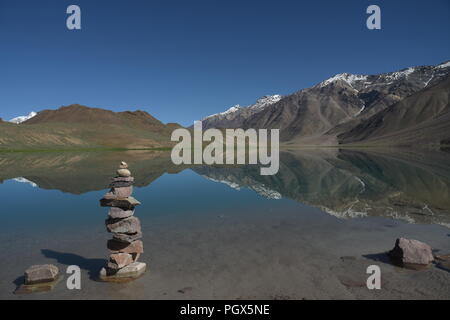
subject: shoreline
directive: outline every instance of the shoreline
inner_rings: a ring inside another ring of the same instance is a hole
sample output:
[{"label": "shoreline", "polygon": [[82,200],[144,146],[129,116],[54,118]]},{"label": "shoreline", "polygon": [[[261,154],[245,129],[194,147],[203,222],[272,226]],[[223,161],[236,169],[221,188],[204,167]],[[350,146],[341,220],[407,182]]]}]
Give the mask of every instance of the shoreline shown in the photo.
[{"label": "shoreline", "polygon": [[[396,267],[385,260],[384,253],[392,248],[397,236],[406,236],[427,242],[442,254],[450,252],[449,233],[447,228],[435,225],[415,225],[384,218],[365,218],[350,220],[340,220],[329,216],[317,209],[289,203],[282,212],[271,206],[258,212],[217,212],[183,213],[167,212],[154,216],[145,211],[139,213],[142,221],[146,251],[140,259],[147,264],[148,270],[142,277],[133,282],[118,284],[109,284],[96,281],[96,275],[105,261],[106,252],[103,241],[109,237],[100,225],[78,233],[66,234],[63,242],[47,238],[42,232],[38,237],[29,235],[21,241],[22,245],[28,244],[30,252],[26,257],[16,257],[11,261],[7,261],[1,272],[1,299],[10,299],[213,299],[316,300],[329,299],[450,299],[450,271],[439,269],[433,265],[428,270],[416,271]],[[64,279],[52,292],[25,295],[14,295],[14,279],[20,276],[20,270],[34,262],[57,264]],[[65,288],[65,269],[73,263],[82,267],[82,290],[70,291]],[[382,271],[382,290],[368,290],[366,286],[367,266],[379,265]],[[13,249],[4,248],[7,253]]]}]

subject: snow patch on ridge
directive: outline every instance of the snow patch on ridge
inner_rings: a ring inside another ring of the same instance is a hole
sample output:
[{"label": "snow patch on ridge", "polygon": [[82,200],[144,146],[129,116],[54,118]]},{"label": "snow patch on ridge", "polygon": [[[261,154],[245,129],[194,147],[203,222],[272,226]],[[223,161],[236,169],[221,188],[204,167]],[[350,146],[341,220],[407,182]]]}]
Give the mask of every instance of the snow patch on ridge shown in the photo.
[{"label": "snow patch on ridge", "polygon": [[415,71],[415,68],[412,68],[412,67],[405,70],[390,73],[386,75],[386,79],[394,81],[404,77],[406,78],[412,73]]},{"label": "snow patch on ridge", "polygon": [[261,110],[281,100],[282,96],[280,95],[268,95],[262,97],[257,100],[255,104],[245,107],[240,106],[239,104],[235,105],[226,111],[223,112],[210,115],[202,119],[204,120],[216,117],[226,116],[237,112],[244,109],[258,110],[261,109]]},{"label": "snow patch on ridge", "polygon": [[225,116],[229,114],[231,114],[241,109],[242,107],[240,105],[236,105],[223,112],[215,114],[208,116],[205,118],[203,120],[211,118],[217,116]]},{"label": "snow patch on ridge", "polygon": [[346,73],[342,73],[334,76],[322,82],[321,81],[320,87],[323,87],[337,81],[343,81],[350,85],[351,86],[357,81],[366,81],[368,76],[366,75],[357,75]]},{"label": "snow patch on ridge", "polygon": [[435,67],[437,68],[441,68],[439,69],[450,67],[450,61],[449,61],[447,62],[446,62],[437,66]]},{"label": "snow patch on ridge", "polygon": [[14,118],[10,120],[9,121],[9,122],[19,124],[28,120],[32,118],[37,115],[37,113],[33,111],[28,114],[29,115],[23,116],[19,116]]}]

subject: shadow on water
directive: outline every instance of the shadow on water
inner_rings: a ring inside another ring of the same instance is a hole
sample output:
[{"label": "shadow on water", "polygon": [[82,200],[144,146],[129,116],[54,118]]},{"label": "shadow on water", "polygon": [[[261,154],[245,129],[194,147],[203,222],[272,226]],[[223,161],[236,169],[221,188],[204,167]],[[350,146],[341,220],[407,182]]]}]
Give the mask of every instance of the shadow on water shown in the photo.
[{"label": "shadow on water", "polygon": [[17,291],[21,286],[24,282],[25,280],[25,276],[23,275],[19,277],[14,280],[13,283],[16,287],[15,291]]},{"label": "shadow on water", "polygon": [[66,265],[76,265],[80,267],[80,269],[87,270],[91,280],[97,280],[98,278],[99,270],[106,265],[107,261],[106,259],[88,259],[76,254],[59,252],[53,250],[47,249],[42,249],[41,252],[45,257],[56,260],[58,263]]}]

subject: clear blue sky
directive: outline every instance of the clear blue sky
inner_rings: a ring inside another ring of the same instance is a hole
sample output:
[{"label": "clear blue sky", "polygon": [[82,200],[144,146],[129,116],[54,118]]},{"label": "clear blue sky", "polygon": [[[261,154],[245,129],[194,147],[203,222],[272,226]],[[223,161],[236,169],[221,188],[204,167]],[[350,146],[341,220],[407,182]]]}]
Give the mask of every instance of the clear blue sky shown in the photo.
[{"label": "clear blue sky", "polygon": [[[0,0],[0,117],[6,119],[36,111],[76,103],[115,110],[145,110],[164,122],[178,122],[185,125],[212,113],[220,112],[235,104],[247,105],[266,94],[288,94],[317,83],[337,73],[345,72],[367,74],[386,72],[417,65],[436,64],[450,59],[450,0],[411,1],[321,0],[309,1],[289,0],[160,0],[156,1],[48,0],[31,1],[11,0]],[[371,31],[366,28],[366,7],[371,4],[380,5],[382,12],[382,31]],[[82,14],[82,31],[69,31],[66,27],[66,7],[71,4],[80,5]]]}]

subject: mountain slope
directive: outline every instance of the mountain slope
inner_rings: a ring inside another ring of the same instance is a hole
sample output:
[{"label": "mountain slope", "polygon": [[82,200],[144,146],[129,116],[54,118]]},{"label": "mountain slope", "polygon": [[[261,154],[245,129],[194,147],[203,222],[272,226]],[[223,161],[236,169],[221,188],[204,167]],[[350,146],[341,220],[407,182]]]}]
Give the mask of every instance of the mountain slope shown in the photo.
[{"label": "mountain slope", "polygon": [[180,126],[176,124],[165,125],[144,111],[124,112],[114,112],[107,110],[77,105],[70,105],[54,110],[45,110],[40,112],[32,118],[20,124],[0,123],[0,149],[18,149],[91,148],[153,148],[171,146],[170,135],[174,128]]},{"label": "mountain slope", "polygon": [[446,79],[436,85],[418,92],[374,115],[348,131],[337,136],[341,144],[360,143],[368,143],[388,145],[438,144],[450,139],[450,76]]},{"label": "mountain slope", "polygon": [[450,61],[436,66],[425,66],[405,69],[400,71],[376,75],[354,75],[345,73],[337,75],[314,86],[294,93],[269,106],[245,119],[243,123],[243,128],[275,128],[280,129],[280,139],[287,144],[338,144],[337,136],[349,130],[373,115],[425,88],[430,87],[442,81],[450,74]]},{"label": "mountain slope", "polygon": [[241,128],[245,120],[253,115],[258,112],[262,111],[267,107],[281,100],[281,95],[273,95],[271,96],[265,96],[257,100],[255,104],[245,107],[241,107],[240,105],[236,105],[224,112],[208,116],[202,120],[202,125],[204,129],[215,128]]}]

